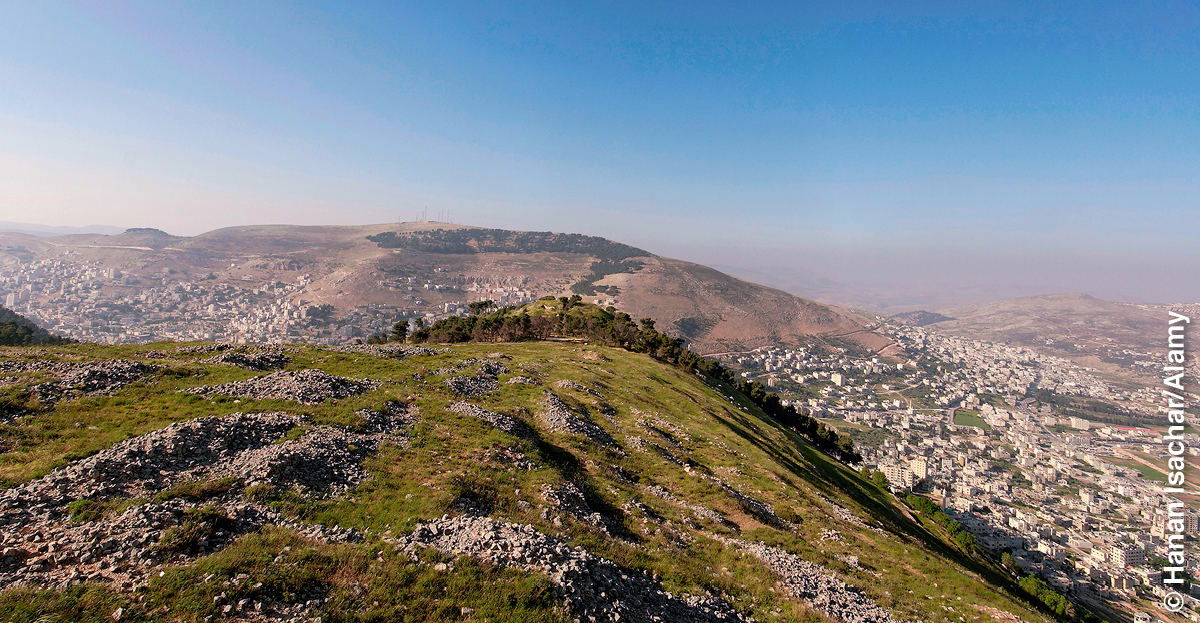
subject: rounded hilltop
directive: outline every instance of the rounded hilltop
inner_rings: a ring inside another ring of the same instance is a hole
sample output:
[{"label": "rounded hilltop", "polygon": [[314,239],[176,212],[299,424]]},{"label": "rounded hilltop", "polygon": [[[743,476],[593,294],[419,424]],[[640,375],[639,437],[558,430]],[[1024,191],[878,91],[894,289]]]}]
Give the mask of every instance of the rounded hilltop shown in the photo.
[{"label": "rounded hilltop", "polygon": [[[369,344],[329,347],[158,343],[118,346],[83,344],[1,351],[8,403],[0,430],[4,555],[0,562],[0,610],[29,618],[155,620],[168,613],[179,620],[330,620],[710,621],[762,620],[949,621],[947,607],[989,620],[1047,621],[995,569],[936,525],[916,523],[895,499],[765,410],[763,398],[675,354],[651,327],[632,321],[633,340],[623,348],[591,340]],[[566,299],[536,301],[507,313],[530,318],[565,319],[550,337],[572,337],[563,327],[632,322],[626,315]],[[494,313],[481,308],[477,324]]]}]

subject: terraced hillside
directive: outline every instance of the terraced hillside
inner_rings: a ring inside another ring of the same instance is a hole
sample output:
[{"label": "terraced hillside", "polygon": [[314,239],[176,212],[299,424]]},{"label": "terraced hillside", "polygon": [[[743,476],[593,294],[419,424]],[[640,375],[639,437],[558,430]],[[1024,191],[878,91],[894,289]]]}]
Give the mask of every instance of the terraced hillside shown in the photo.
[{"label": "terraced hillside", "polygon": [[0,529],[0,621],[270,621],[849,621],[1046,621],[1050,619],[1008,592],[1010,580],[1000,571],[958,550],[933,522],[921,524],[881,490],[771,421],[734,390],[626,350],[574,343],[457,344],[453,346],[371,345],[337,348],[159,344],[111,347],[82,344],[1,351]]}]

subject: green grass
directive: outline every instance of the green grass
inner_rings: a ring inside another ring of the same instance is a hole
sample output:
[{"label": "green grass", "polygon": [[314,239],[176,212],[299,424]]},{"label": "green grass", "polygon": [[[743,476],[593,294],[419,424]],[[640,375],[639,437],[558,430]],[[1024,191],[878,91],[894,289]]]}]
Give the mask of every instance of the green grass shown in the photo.
[{"label": "green grass", "polygon": [[[905,620],[948,621],[941,594],[1015,613],[1025,620],[1046,620],[1003,589],[1004,577],[986,562],[966,556],[937,531],[906,518],[892,497],[768,418],[732,388],[623,350],[578,343],[455,344],[452,353],[398,360],[306,347],[293,354],[289,369],[319,368],[335,375],[380,380],[380,388],[361,396],[311,407],[280,400],[208,400],[176,390],[251,377],[257,373],[199,362],[206,354],[151,361],[165,369],[110,396],[65,401],[54,410],[0,428],[0,438],[17,448],[0,456],[0,479],[9,487],[126,439],[185,419],[236,412],[285,411],[311,418],[284,436],[296,440],[317,424],[352,426],[361,421],[354,411],[411,399],[420,417],[407,445],[387,444],[364,464],[373,476],[342,499],[320,501],[258,484],[243,494],[296,518],[380,534],[404,534],[420,521],[454,513],[458,497],[489,504],[495,517],[526,524],[632,569],[653,571],[673,593],[725,592],[739,609],[760,620],[822,621],[820,616],[771,589],[777,580],[759,563],[707,537],[706,533],[766,542],[838,571],[845,579]],[[169,605],[178,619],[199,621],[213,612],[212,597],[220,592],[252,598],[255,590],[276,600],[299,599],[309,591],[327,591],[334,599],[325,621],[455,620],[461,607],[475,608],[478,620],[562,621],[544,576],[494,569],[468,561],[454,561],[455,573],[443,573],[402,558],[378,542],[333,546],[309,542],[288,531],[270,528],[238,539],[232,546],[172,569],[151,584],[143,609]],[[520,439],[495,430],[482,421],[445,410],[455,400],[434,370],[497,351],[509,356],[500,391],[472,401],[487,409],[517,417],[538,430],[539,440]],[[558,510],[543,517],[542,489],[570,480],[586,492],[591,507],[615,519],[627,535],[625,540],[608,538]],[[622,447],[611,448],[546,428],[537,416],[547,389],[610,433]],[[222,525],[219,513],[200,510],[164,537],[163,549],[178,554],[199,554],[201,541]],[[797,526],[793,531],[763,525],[721,488],[697,474],[717,476],[739,491],[768,503]],[[236,479],[180,483],[154,499],[182,498],[199,504],[240,490]],[[680,498],[715,509],[726,521],[707,520],[645,491],[648,485],[660,485]],[[134,357],[141,347],[78,345],[54,350],[89,358]],[[888,531],[888,537],[837,520],[818,496],[829,498]],[[80,521],[119,511],[141,500],[77,502]],[[6,592],[2,603],[60,603],[43,594]],[[232,588],[200,580],[210,573],[227,580],[245,572],[249,579]],[[602,397],[553,385],[567,379],[597,389]],[[670,524],[647,522],[640,512],[623,511],[635,502]],[[833,526],[843,534],[844,544],[820,541],[821,530]],[[628,440],[635,435],[661,448],[639,453]],[[519,451],[535,466],[523,470],[504,457]],[[535,376],[542,386],[503,383],[514,375]],[[856,555],[867,572],[845,566],[838,555]],[[286,546],[295,554],[280,566],[271,563]],[[75,612],[64,602],[35,612]],[[690,474],[671,460],[688,463]]]},{"label": "green grass", "polygon": [[111,623],[113,613],[119,608],[124,608],[126,615],[120,620],[136,622],[152,620],[143,613],[134,608],[134,602],[130,595],[122,595],[106,586],[90,584],[73,586],[63,591],[40,590],[28,587],[11,588],[0,592],[0,620],[9,623]]},{"label": "green grass", "polygon": [[478,620],[516,623],[522,621],[557,623],[567,620],[560,614],[548,579],[543,576],[493,568],[465,559],[454,561],[429,551],[423,556],[423,563],[447,562],[454,564],[454,573],[440,571],[430,564],[418,564],[386,544],[375,542],[359,545],[327,545],[307,540],[288,530],[268,526],[259,533],[244,536],[231,546],[190,565],[168,568],[162,577],[151,578],[145,606],[153,611],[168,606],[175,620],[195,622],[220,615],[220,606],[213,599],[224,592],[226,603],[237,603],[240,599],[263,600],[292,604],[325,594],[330,600],[320,611],[325,621],[344,622],[391,621],[462,621],[462,608],[473,608]]},{"label": "green grass", "polygon": [[993,428],[985,422],[979,415],[979,411],[965,410],[955,410],[953,424],[960,426],[972,426],[977,427],[985,431],[989,431]]},{"label": "green grass", "polygon": [[73,501],[67,505],[69,519],[75,522],[90,522],[122,513],[129,507],[139,505],[147,501],[143,499],[112,498],[104,500],[81,499]]},{"label": "green grass", "polygon": [[1166,475],[1160,471],[1140,463],[1130,460],[1115,459],[1111,457],[1106,457],[1107,460],[1115,465],[1138,470],[1145,479],[1161,482],[1166,482]]}]

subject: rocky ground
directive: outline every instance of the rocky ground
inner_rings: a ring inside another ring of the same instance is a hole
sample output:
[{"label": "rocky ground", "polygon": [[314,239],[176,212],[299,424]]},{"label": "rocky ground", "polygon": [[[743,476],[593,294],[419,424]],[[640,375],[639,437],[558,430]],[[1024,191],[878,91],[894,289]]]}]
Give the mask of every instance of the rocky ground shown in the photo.
[{"label": "rocky ground", "polygon": [[291,400],[303,404],[318,404],[327,400],[335,400],[361,394],[374,388],[376,383],[369,380],[356,380],[339,377],[314,369],[293,371],[282,371],[241,381],[237,381],[218,385],[193,388],[185,391],[192,393],[207,396],[219,395],[238,398]]},{"label": "rocky ground", "polygon": [[34,385],[31,390],[43,403],[52,404],[60,400],[86,396],[109,395],[136,381],[141,380],[156,370],[155,366],[126,359],[114,359],[94,362],[46,361],[5,361],[0,364],[0,371],[13,372],[39,372],[49,374],[54,380]]},{"label": "rocky ground", "polygon": [[492,412],[470,403],[461,401],[452,404],[447,408],[452,412],[476,418],[487,422],[497,429],[521,438],[533,440],[537,439],[536,433],[527,425],[518,419],[508,415]]},{"label": "rocky ground", "polygon": [[[278,513],[242,493],[258,485],[320,497],[339,496],[369,476],[360,464],[385,442],[406,444],[406,431],[416,420],[416,412],[395,402],[387,412],[360,411],[361,424],[351,428],[324,426],[307,427],[304,418],[284,413],[257,413],[207,417],[179,423],[117,444],[104,451],[0,494],[0,585],[26,584],[59,588],[86,581],[107,583],[129,591],[144,585],[151,570],[165,562],[175,562],[216,551],[238,536],[268,525],[284,526],[321,542],[346,542],[360,539],[354,531],[301,522]],[[227,604],[226,614],[245,611],[260,615],[275,613],[287,619],[301,612],[296,607],[266,598],[248,604]]]},{"label": "rocky ground", "polygon": [[259,349],[247,350],[227,351],[205,360],[206,362],[232,365],[252,370],[261,371],[275,370],[286,367],[292,360],[284,353],[274,349]]},{"label": "rocky ground", "polygon": [[730,545],[735,546],[763,561],[769,569],[780,577],[783,585],[789,593],[808,603],[815,609],[848,623],[896,623],[895,619],[885,610],[855,588],[840,580],[829,570],[781,550],[758,542],[748,542],[731,539],[721,539]]},{"label": "rocky ground", "polygon": [[460,396],[471,397],[477,398],[500,390],[500,385],[494,377],[480,376],[457,376],[446,379],[444,383],[451,391]]},{"label": "rocky ground", "polygon": [[478,366],[476,373],[470,376],[454,376],[446,379],[444,383],[453,393],[459,396],[478,398],[500,390],[498,375],[509,373],[509,369],[501,362],[497,360],[479,359],[466,359],[455,365],[437,370],[434,374],[455,374],[469,367]]},{"label": "rocky ground", "polygon": [[575,483],[568,481],[556,487],[544,485],[541,493],[543,498],[554,508],[571,514],[578,522],[592,527],[608,536],[624,536],[626,531],[618,521],[593,510],[588,503],[585,494]]},{"label": "rocky ground", "polygon": [[618,447],[616,440],[606,431],[586,417],[577,414],[556,395],[552,392],[546,391],[545,396],[541,404],[542,410],[538,415],[550,428],[554,430],[583,436],[598,444],[614,448]]},{"label": "rocky ground", "polygon": [[397,359],[403,359],[415,356],[426,356],[454,352],[449,349],[443,348],[434,348],[400,344],[375,345],[365,344],[347,345],[334,347],[332,350],[339,352],[352,353],[358,353]]},{"label": "rocky ground", "polygon": [[501,567],[515,567],[549,576],[573,620],[590,622],[630,622],[635,623],[748,621],[719,595],[674,595],[664,590],[656,577],[630,570],[539,532],[531,526],[500,521],[485,517],[444,517],[419,526],[409,536],[398,539],[395,544],[413,551],[414,557],[418,547],[430,547],[449,555],[467,555]]}]

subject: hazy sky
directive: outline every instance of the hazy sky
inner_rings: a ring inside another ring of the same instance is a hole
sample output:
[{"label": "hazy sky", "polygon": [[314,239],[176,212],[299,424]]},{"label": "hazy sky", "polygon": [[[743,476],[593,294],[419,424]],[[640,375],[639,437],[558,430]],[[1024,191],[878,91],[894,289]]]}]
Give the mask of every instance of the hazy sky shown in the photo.
[{"label": "hazy sky", "polygon": [[62,225],[151,226],[181,235],[252,223],[349,224],[392,221],[447,209],[455,222],[519,229],[549,229],[602,235],[808,293],[872,301],[880,308],[1069,290],[1132,301],[1200,300],[1200,10],[1194,2],[1026,3],[819,3],[805,4],[497,3],[123,3],[8,3],[0,29],[0,220]]}]

